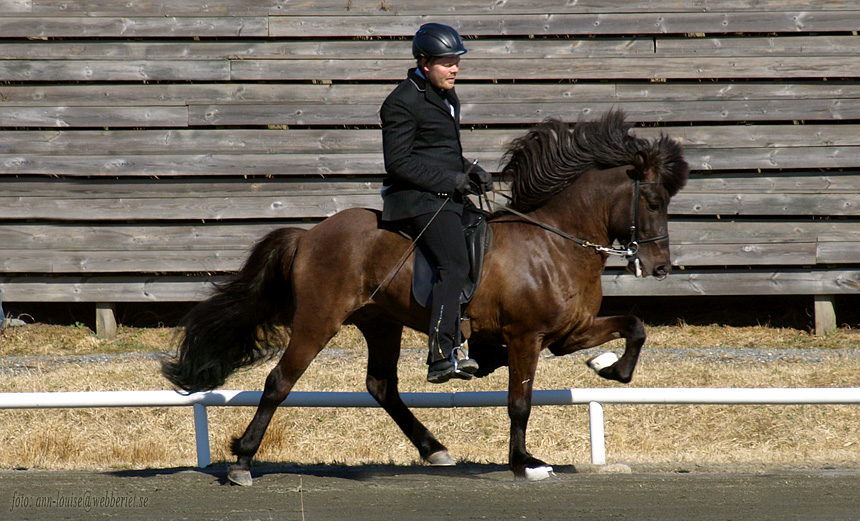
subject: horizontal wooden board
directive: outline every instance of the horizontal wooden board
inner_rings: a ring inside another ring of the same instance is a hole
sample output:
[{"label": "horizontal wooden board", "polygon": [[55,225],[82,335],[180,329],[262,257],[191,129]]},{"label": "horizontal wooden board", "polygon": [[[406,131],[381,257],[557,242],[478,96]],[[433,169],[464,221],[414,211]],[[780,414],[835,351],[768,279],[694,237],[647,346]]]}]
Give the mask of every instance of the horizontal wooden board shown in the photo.
[{"label": "horizontal wooden board", "polygon": [[[729,33],[832,32],[857,30],[856,20],[860,19],[860,10],[835,11],[812,11],[804,9],[798,11],[695,12],[690,13],[652,12],[645,13],[555,14],[525,14],[514,17],[502,14],[440,14],[432,17],[432,21],[452,26],[465,36],[534,35],[561,35],[674,34],[699,33],[724,34]],[[358,37],[411,36],[421,24],[431,20],[428,16],[391,14],[385,15],[369,15],[271,16],[269,22],[270,36],[280,37],[300,35],[307,37]]]},{"label": "horizontal wooden board", "polygon": [[[804,120],[820,122],[837,120],[860,119],[860,100],[798,100],[663,102],[589,102],[574,100],[552,103],[476,103],[463,98],[461,121],[462,125],[533,125],[551,117],[573,122],[594,119],[613,109],[625,110],[630,122],[758,122]],[[273,103],[269,104],[189,105],[189,124],[194,126],[303,125],[379,125],[379,104],[322,105]]]},{"label": "horizontal wooden board", "polygon": [[[604,296],[692,296],[715,295],[819,295],[856,294],[860,289],[860,268],[839,269],[788,269],[778,272],[767,269],[710,271],[675,270],[663,281],[650,278],[638,279],[627,273],[607,272],[602,277]],[[0,288],[3,292],[5,302],[176,302],[199,301],[211,294],[212,283],[224,281],[225,276],[187,275],[159,276],[140,275],[136,276],[104,276],[28,277],[6,276],[0,277]]]},{"label": "horizontal wooden board", "polygon": [[[254,83],[142,84],[8,85],[0,85],[0,98],[5,106],[143,106],[223,105],[242,104],[373,105],[378,107],[406,73],[404,68],[395,81],[367,84],[260,84]],[[841,100],[848,102],[860,98],[860,85],[852,81],[806,82],[704,82],[654,83],[643,81],[626,83],[484,83],[459,82],[456,89],[463,102],[475,105],[484,103],[497,104],[540,103],[581,104],[586,108],[593,103],[633,103],[722,101],[727,102],[782,101],[795,103],[812,100],[828,101]],[[798,116],[790,119],[798,121],[804,119]]]},{"label": "horizontal wooden board", "polygon": [[[369,153],[329,153],[191,154],[163,154],[133,155],[129,154],[81,155],[0,154],[0,176],[6,175],[121,176],[214,176],[243,175],[247,176],[350,175],[380,175],[385,172],[382,154],[378,151]],[[810,147],[711,149],[689,147],[685,152],[685,157],[693,171],[728,170],[764,170],[814,168],[850,168],[860,164],[860,146],[848,147]],[[468,151],[468,159],[476,159],[489,171],[498,172],[501,168],[501,151],[497,149]]]},{"label": "horizontal wooden board", "polygon": [[860,37],[853,35],[817,35],[802,37],[753,37],[747,36],[711,38],[655,38],[655,53],[662,56],[679,56],[686,55],[709,56],[832,56],[847,55],[857,48]]},{"label": "horizontal wooden board", "polygon": [[[219,153],[223,154],[314,153],[338,154],[343,153],[379,153],[382,149],[381,131],[377,129],[289,129],[204,128],[200,129],[138,130],[68,130],[0,131],[0,154],[74,155],[99,153],[112,155],[171,154],[198,154]],[[675,126],[655,128],[636,127],[632,130],[637,136],[653,139],[664,133],[679,141],[688,149],[759,149],[804,147],[807,153],[815,155],[828,153],[808,150],[813,147],[841,147],[857,145],[860,134],[860,124],[831,124],[780,125],[760,124],[706,126]],[[504,148],[512,140],[525,134],[528,128],[492,129],[467,127],[462,130],[461,136],[467,156],[479,151],[501,155]]]},{"label": "horizontal wooden board", "polygon": [[103,276],[89,277],[83,276],[61,277],[0,277],[0,288],[3,292],[4,302],[183,302],[204,300],[212,293],[212,284],[225,280],[224,276],[177,275],[167,276],[137,275],[139,276]]},{"label": "horizontal wooden board", "polygon": [[0,12],[5,13],[28,13],[32,11],[32,0],[0,0]]},{"label": "horizontal wooden board", "polygon": [[[325,40],[321,38],[315,39],[273,40],[245,38],[233,40],[204,40],[198,41],[150,39],[110,41],[77,39],[20,42],[15,40],[0,41],[0,54],[8,60],[62,60],[66,61],[129,60],[144,60],[156,62],[186,59],[196,61],[259,59],[326,59],[353,60],[357,59],[402,60],[412,58],[410,39]],[[631,35],[623,38],[584,39],[563,35],[538,39],[484,38],[467,40],[468,55],[464,65],[477,58],[532,59],[563,59],[597,57],[636,57],[654,55],[666,57],[700,56],[704,57],[853,56],[860,43],[860,37],[851,35],[783,36],[732,36],[701,38],[669,38]]]},{"label": "horizontal wooden board", "polygon": [[[765,57],[662,57],[655,54],[630,57],[544,58],[539,59],[524,57],[491,59],[475,58],[463,62],[460,77],[463,81],[614,80],[761,79],[848,78],[856,77],[860,61],[856,55],[834,56],[823,59],[818,56],[803,57],[787,56]],[[0,61],[0,81],[17,81],[67,82],[72,81],[181,81],[185,80],[278,81],[393,81],[404,78],[406,70],[414,65],[414,60],[342,59],[324,57],[315,59],[293,59],[187,60],[185,70],[179,60],[20,60]]]},{"label": "horizontal wooden board", "polygon": [[[411,39],[333,40],[304,38],[287,40],[274,40],[245,38],[226,40],[203,40],[199,41],[148,39],[111,41],[74,39],[23,42],[14,40],[0,41],[0,54],[8,59],[23,60],[136,60],[167,61],[181,59],[196,60],[289,59],[332,59],[345,60],[373,58],[383,60],[412,60]],[[596,39],[577,39],[563,37],[540,39],[474,39],[466,42],[470,58],[554,58],[651,55],[655,52],[655,39],[631,37]],[[842,48],[845,55],[851,55],[851,47],[849,37],[833,37],[829,55]],[[755,46],[751,42],[750,47],[773,48],[773,38],[769,38]],[[810,39],[810,47],[816,40]]]},{"label": "horizontal wooden board", "polygon": [[[478,58],[462,61],[460,76],[463,80],[586,80],[745,79],[766,78],[779,79],[856,77],[860,60],[856,55],[827,57],[826,61],[817,56],[715,57],[696,56],[666,57],[655,55],[642,55],[634,57],[603,57],[543,59],[517,58],[492,59]],[[265,60],[256,59],[231,60],[231,78],[236,81],[263,80],[341,80],[358,81],[400,79],[407,68],[414,66],[414,59],[397,60],[363,59],[350,60],[320,59]]]},{"label": "horizontal wooden board", "polygon": [[268,0],[249,2],[245,0],[212,0],[205,2],[194,0],[173,0],[169,2],[153,2],[145,0],[131,0],[118,5],[112,0],[2,0],[0,6],[9,5],[1,11],[23,10],[44,13],[91,12],[117,12],[140,14],[197,13],[208,14],[259,12],[313,15],[320,14],[381,13],[435,15],[445,13],[478,13],[495,14],[605,12],[699,12],[711,10],[746,11],[856,10],[856,4],[848,0],[758,0],[754,2],[747,0],[689,0],[633,0],[622,3],[611,0],[578,0],[574,2],[560,2],[556,0],[513,0],[502,2],[495,0],[459,0],[455,3],[437,5],[404,0],[350,0],[346,3],[342,0]]},{"label": "horizontal wooden board", "polygon": [[97,127],[188,127],[188,107],[113,106],[105,107],[84,107],[68,106],[46,107],[14,107],[0,104],[0,127]]},{"label": "horizontal wooden board", "polygon": [[704,194],[682,191],[673,198],[670,207],[672,212],[681,215],[712,215],[731,216],[736,215],[769,216],[796,215],[825,216],[855,216],[860,214],[860,193],[830,194],[825,196],[821,194],[788,194],[784,193],[760,194],[752,193],[718,194],[708,193]]},{"label": "horizontal wooden board", "polygon": [[83,16],[66,14],[61,16],[20,16],[12,15],[0,16],[0,34],[7,38],[87,38],[94,37],[107,38],[130,37],[254,37],[269,36],[268,19],[264,16],[236,16],[168,17],[161,16],[145,17],[108,15],[104,16]]},{"label": "horizontal wooden board", "polygon": [[[315,223],[275,219],[248,223],[241,222],[223,223],[214,222],[145,224],[132,224],[121,222],[109,222],[101,224],[21,223],[0,225],[0,251],[45,251],[68,252],[81,251],[100,252],[184,249],[198,251],[243,251],[268,232],[283,226],[309,228]],[[747,219],[734,221],[724,220],[688,220],[673,218],[669,223],[671,245],[690,249],[700,246],[786,245],[860,243],[860,228],[854,220],[808,220],[788,219],[780,221]],[[504,224],[495,224],[502,230]]]},{"label": "horizontal wooden board", "polygon": [[230,77],[230,63],[226,60],[201,60],[188,59],[184,60],[6,60],[0,61],[0,81],[31,82],[51,81],[55,82],[78,81],[166,81],[175,80],[179,81],[193,79],[197,81],[228,81]]},{"label": "horizontal wooden board", "polygon": [[[153,249],[133,250],[118,249],[113,251],[3,250],[3,256],[0,260],[0,272],[11,273],[49,273],[66,274],[154,272],[163,273],[208,272],[230,272],[239,270],[247,256],[246,248],[232,249],[207,250],[186,248]],[[857,250],[860,243],[840,243],[812,243],[774,244],[696,245],[672,245],[671,256],[674,266],[696,267],[711,266],[755,266],[759,265],[798,266],[809,266],[819,264],[857,264]],[[611,267],[624,267],[627,263],[622,259],[613,256],[607,264]]]},{"label": "horizontal wooden board", "polygon": [[[93,127],[100,128],[218,126],[372,126],[379,125],[378,110],[385,95],[380,95],[379,104],[321,104],[303,103],[233,104],[143,107],[125,106],[65,106],[45,107],[0,105],[0,127]],[[860,119],[860,100],[797,100],[662,102],[594,102],[569,100],[559,103],[475,103],[464,99],[461,121],[463,125],[534,125],[551,116],[571,122],[594,119],[612,109],[623,109],[631,122],[673,123],[694,121],[709,122],[765,122],[803,120],[813,122]]]},{"label": "horizontal wooden board", "polygon": [[650,296],[756,295],[819,295],[856,294],[860,289],[860,268],[846,269],[832,269],[818,268],[814,269],[788,268],[777,270],[730,270],[698,272],[691,270],[674,270],[665,280],[661,281],[651,278],[633,279],[632,275],[606,273],[602,278],[604,296],[646,295]]},{"label": "horizontal wooden board", "polygon": [[717,2],[710,0],[637,0],[621,3],[611,0],[580,0],[562,3],[557,0],[517,0],[501,2],[494,0],[459,0],[455,3],[437,5],[404,0],[348,0],[305,0],[298,2],[286,0],[269,0],[249,2],[245,0],[215,0],[204,2],[193,0],[173,0],[169,2],[154,2],[143,0],[131,0],[118,5],[112,0],[1,0],[0,7],[1,12],[30,11],[42,13],[93,12],[120,12],[128,14],[155,14],[188,13],[213,14],[252,12],[280,13],[314,15],[321,14],[379,13],[384,12],[431,15],[457,13],[503,13],[508,15],[525,13],[630,12],[700,12],[710,10],[744,11],[753,10],[785,11],[790,10],[856,10],[856,4],[847,0],[759,0],[752,2],[745,0],[721,0]]},{"label": "horizontal wooden board", "polygon": [[[175,249],[161,249],[154,248],[145,250],[125,250],[103,251],[13,250],[3,249],[3,256],[0,260],[0,272],[11,273],[47,273],[68,274],[153,272],[164,273],[207,272],[229,272],[238,270],[246,259],[247,253],[246,249],[220,250],[204,250],[187,248]],[[672,245],[671,252],[673,265],[691,267],[714,266],[745,266],[768,265],[790,266],[824,264],[857,264],[857,249],[860,243],[829,243],[818,245],[811,243],[794,243],[790,245],[783,244],[687,245]],[[627,263],[622,259],[612,256],[607,265],[613,267],[623,267]]]}]

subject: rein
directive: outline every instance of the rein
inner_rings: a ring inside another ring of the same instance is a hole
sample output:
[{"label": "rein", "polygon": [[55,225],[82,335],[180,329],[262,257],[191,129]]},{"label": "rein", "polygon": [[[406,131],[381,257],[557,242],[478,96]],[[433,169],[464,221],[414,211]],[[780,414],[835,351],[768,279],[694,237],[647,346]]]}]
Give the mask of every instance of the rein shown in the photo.
[{"label": "rein", "polygon": [[[559,229],[542,222],[512,208],[492,202],[499,209],[517,216],[548,231],[585,248],[589,248],[601,253],[623,257],[634,263],[637,277],[641,275],[641,267],[638,254],[640,244],[648,243],[668,239],[668,234],[642,239],[638,239],[639,206],[638,201],[642,182],[638,178],[634,182],[634,188],[632,208],[632,223],[630,227],[630,241],[621,248],[608,247],[575,237]],[[488,207],[492,204],[485,192],[481,194]],[[512,198],[500,192],[495,193],[512,202]]]}]

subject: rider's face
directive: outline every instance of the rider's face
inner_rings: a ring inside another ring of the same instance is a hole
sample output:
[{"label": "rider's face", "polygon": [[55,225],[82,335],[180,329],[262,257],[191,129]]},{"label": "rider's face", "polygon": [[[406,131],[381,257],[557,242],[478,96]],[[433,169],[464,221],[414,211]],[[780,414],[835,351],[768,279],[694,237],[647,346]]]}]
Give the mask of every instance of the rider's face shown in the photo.
[{"label": "rider's face", "polygon": [[452,57],[441,57],[423,61],[422,70],[430,83],[437,88],[445,90],[449,90],[453,88],[459,68],[460,56],[454,56]]}]

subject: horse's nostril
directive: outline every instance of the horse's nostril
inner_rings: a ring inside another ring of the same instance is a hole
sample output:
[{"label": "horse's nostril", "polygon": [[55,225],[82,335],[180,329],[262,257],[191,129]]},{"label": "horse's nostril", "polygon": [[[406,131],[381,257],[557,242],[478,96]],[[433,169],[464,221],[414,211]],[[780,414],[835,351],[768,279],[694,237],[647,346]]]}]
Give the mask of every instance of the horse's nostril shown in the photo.
[{"label": "horse's nostril", "polygon": [[667,277],[670,270],[671,272],[671,268],[664,265],[660,265],[655,268],[653,273],[655,277],[661,280]]}]

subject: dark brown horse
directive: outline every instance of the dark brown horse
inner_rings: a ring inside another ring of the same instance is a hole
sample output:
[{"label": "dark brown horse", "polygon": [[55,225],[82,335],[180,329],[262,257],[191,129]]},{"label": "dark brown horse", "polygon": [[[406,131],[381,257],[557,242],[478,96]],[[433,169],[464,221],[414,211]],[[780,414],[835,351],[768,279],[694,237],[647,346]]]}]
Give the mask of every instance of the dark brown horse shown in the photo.
[{"label": "dark brown horse", "polygon": [[[559,356],[624,337],[626,350],[618,361],[596,369],[601,377],[629,383],[646,335],[641,321],[633,316],[596,317],[602,300],[601,276],[608,253],[603,249],[617,240],[624,245],[639,274],[663,277],[671,268],[667,230],[667,204],[687,181],[688,167],[680,145],[664,136],[652,142],[630,135],[622,113],[611,112],[598,121],[577,123],[574,128],[553,119],[545,122],[509,145],[503,174],[511,180],[513,198],[509,206],[521,215],[500,211],[490,220],[495,239],[483,266],[483,279],[465,313],[471,320],[470,352],[482,364],[481,375],[503,365],[509,365],[508,410],[511,421],[509,463],[517,478],[548,466],[527,452],[525,438],[537,361],[543,348]],[[366,387],[431,465],[452,465],[454,461],[442,444],[417,420],[398,395],[397,367],[403,326],[423,331],[429,315],[414,299],[410,291],[411,259],[393,277],[389,277],[411,242],[381,225],[379,212],[356,208],[340,212],[307,231],[288,227],[268,234],[254,248],[240,272],[192,310],[184,321],[184,334],[177,355],[163,364],[164,375],[175,385],[189,392],[218,388],[234,370],[265,358],[282,347],[284,326],[291,328],[287,348],[267,379],[257,412],[243,435],[231,447],[238,460],[227,473],[231,482],[251,485],[250,465],[274,412],[315,357],[346,322],[354,324],[365,336],[369,351]]]}]

